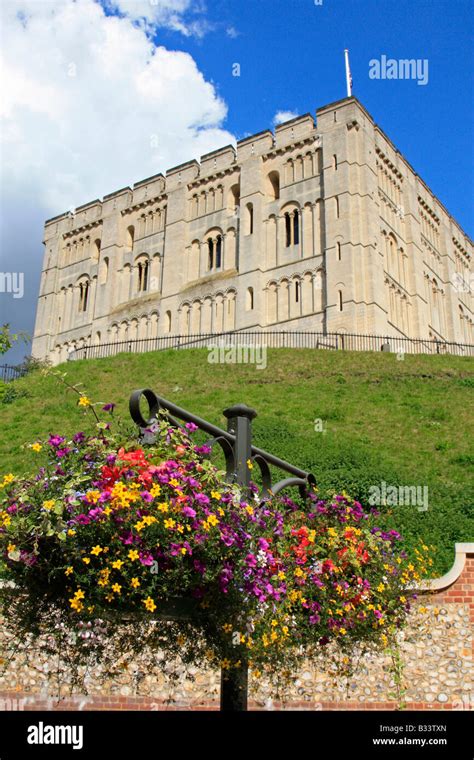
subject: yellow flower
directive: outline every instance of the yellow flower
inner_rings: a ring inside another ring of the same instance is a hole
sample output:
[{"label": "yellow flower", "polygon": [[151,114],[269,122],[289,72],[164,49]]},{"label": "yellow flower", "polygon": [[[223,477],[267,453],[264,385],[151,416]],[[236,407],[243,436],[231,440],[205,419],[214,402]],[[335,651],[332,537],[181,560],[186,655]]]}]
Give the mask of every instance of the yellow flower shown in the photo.
[{"label": "yellow flower", "polygon": [[112,563],[112,568],[120,570],[122,566],[125,563],[121,560],[117,560]]},{"label": "yellow flower", "polygon": [[150,495],[155,498],[155,497],[159,496],[161,492],[161,488],[158,484],[154,484],[150,490]]},{"label": "yellow flower", "polygon": [[122,586],[120,584],[116,583],[112,585],[112,591],[113,591],[118,594],[120,594]]},{"label": "yellow flower", "polygon": [[207,520],[210,525],[215,526],[219,523],[219,521],[217,517],[213,514],[212,514],[208,516]]},{"label": "yellow flower", "polygon": [[130,550],[128,554],[128,558],[133,561],[139,559],[139,554],[137,550]]},{"label": "yellow flower", "polygon": [[42,450],[42,445],[39,443],[37,442],[33,444],[32,443],[31,448],[32,450],[38,453],[39,452]]},{"label": "yellow flower", "polygon": [[158,504],[158,510],[165,513],[169,511],[169,508],[167,503],[163,502],[163,503]]},{"label": "yellow flower", "polygon": [[91,550],[91,554],[98,556],[103,550],[101,546],[99,545],[97,545]]},{"label": "yellow flower", "polygon": [[138,578],[137,577],[133,577],[131,580],[131,584],[133,588],[137,588],[140,586],[140,582]]},{"label": "yellow flower", "polygon": [[245,507],[245,511],[250,515],[252,515],[254,514],[254,510],[252,506],[248,505]]},{"label": "yellow flower", "polygon": [[73,573],[73,568],[72,566],[68,566],[65,571],[65,574],[68,576]]},{"label": "yellow flower", "polygon": [[151,612],[154,612],[156,608],[156,604],[150,596],[148,596],[147,599],[143,600],[144,603],[147,610]]},{"label": "yellow flower", "polygon": [[221,499],[221,495],[219,492],[215,491],[211,491],[211,497],[214,499],[218,501]]},{"label": "yellow flower", "polygon": [[282,571],[280,571],[277,576],[279,580],[284,580],[286,577],[285,573]]},{"label": "yellow flower", "polygon": [[83,609],[84,606],[80,600],[76,598],[69,599],[71,608],[79,612]]},{"label": "yellow flower", "polygon": [[379,585],[377,587],[377,591],[381,593],[382,592],[385,590],[385,585],[383,583],[379,583]]},{"label": "yellow flower", "polygon": [[247,461],[247,466],[249,470],[252,470],[253,468],[253,464],[251,460],[249,458]]},{"label": "yellow flower", "polygon": [[276,631],[273,630],[271,633],[270,637],[271,641],[276,641],[278,639],[278,635]]},{"label": "yellow flower", "polygon": [[12,473],[8,473],[10,474],[5,475],[3,481],[4,485],[11,483],[15,478],[15,477]]},{"label": "yellow flower", "polygon": [[340,628],[339,631],[341,635],[345,635],[347,631],[346,630],[345,628]]},{"label": "yellow flower", "polygon": [[273,619],[271,622],[271,625],[274,627],[276,627],[278,624],[277,620]]},{"label": "yellow flower", "polygon": [[222,669],[227,670],[225,669],[230,669],[231,665],[231,661],[230,660],[226,658],[227,659],[222,660],[220,664]]},{"label": "yellow flower", "polygon": [[53,499],[49,499],[51,500],[47,500],[43,501],[43,508],[47,510],[48,511],[52,509],[55,505],[55,500]]},{"label": "yellow flower", "polygon": [[83,599],[85,595],[84,591],[83,591],[80,589],[78,589],[75,593],[75,598],[79,599]]},{"label": "yellow flower", "polygon": [[88,501],[92,503],[96,503],[98,500],[100,496],[100,491],[96,490],[93,490],[86,493],[86,497]]},{"label": "yellow flower", "polygon": [[176,524],[174,519],[170,518],[169,518],[165,520],[164,523],[165,528],[172,529],[175,525]]},{"label": "yellow flower", "polygon": [[229,623],[223,625],[223,629],[225,633],[230,633],[232,630],[232,625]]},{"label": "yellow flower", "polygon": [[174,487],[179,486],[179,481],[177,479],[173,478],[169,480],[169,484]]},{"label": "yellow flower", "polygon": [[91,403],[88,397],[84,396],[81,396],[78,403],[81,406],[86,407],[90,405],[91,405]]},{"label": "yellow flower", "polygon": [[86,564],[89,564],[91,560],[90,559],[89,557],[85,557],[81,560]]},{"label": "yellow flower", "polygon": [[72,529],[70,529],[67,531],[67,535],[70,536],[72,536],[76,534],[76,531]]}]

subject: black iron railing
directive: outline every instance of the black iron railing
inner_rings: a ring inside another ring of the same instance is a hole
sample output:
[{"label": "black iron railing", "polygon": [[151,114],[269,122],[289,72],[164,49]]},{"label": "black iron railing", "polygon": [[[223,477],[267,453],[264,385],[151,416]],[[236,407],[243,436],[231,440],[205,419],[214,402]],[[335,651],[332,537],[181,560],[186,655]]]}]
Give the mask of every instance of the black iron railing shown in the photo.
[{"label": "black iron railing", "polygon": [[164,335],[153,338],[131,339],[93,345],[85,345],[70,352],[68,359],[104,358],[122,353],[139,353],[171,349],[177,350],[191,348],[207,348],[221,345],[227,348],[242,346],[249,347],[318,349],[356,351],[386,351],[403,354],[446,354],[460,356],[474,356],[474,344],[464,344],[439,340],[431,340],[392,335],[376,335],[349,333],[329,333],[310,331],[284,331],[244,330],[218,333],[199,333],[187,335]]},{"label": "black iron railing", "polygon": [[0,380],[4,382],[9,382],[23,376],[26,371],[23,367],[19,366],[5,365],[0,365]]},{"label": "black iron railing", "polygon": [[[154,443],[158,430],[158,415],[163,414],[171,426],[181,426],[178,420],[194,423],[198,428],[212,437],[207,443],[211,450],[217,445],[223,450],[226,463],[226,478],[228,482],[237,484],[242,488],[243,497],[249,492],[250,476],[249,461],[259,467],[262,478],[260,497],[262,501],[287,487],[298,487],[303,497],[315,484],[315,476],[263,450],[252,445],[252,421],[257,415],[255,410],[242,404],[225,409],[223,413],[227,420],[227,430],[222,429],[158,396],[148,388],[132,392],[129,405],[132,418],[138,426],[140,439],[143,445]],[[230,671],[221,670],[221,693],[220,704],[221,710],[247,710],[248,674],[248,663],[242,662],[241,666]],[[161,605],[160,619],[188,619],[200,614],[193,599],[171,600],[167,606]],[[283,479],[272,485],[270,466],[274,466],[291,476]],[[148,414],[144,417],[140,408],[142,397],[148,402]]]}]

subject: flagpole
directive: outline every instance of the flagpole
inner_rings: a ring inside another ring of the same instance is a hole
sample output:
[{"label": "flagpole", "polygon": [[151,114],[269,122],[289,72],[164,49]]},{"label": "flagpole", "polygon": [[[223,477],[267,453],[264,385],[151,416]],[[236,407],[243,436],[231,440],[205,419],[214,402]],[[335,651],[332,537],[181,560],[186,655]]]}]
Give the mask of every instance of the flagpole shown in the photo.
[{"label": "flagpole", "polygon": [[352,80],[350,71],[349,58],[349,53],[348,49],[344,49],[345,57],[345,63],[346,77],[347,93],[347,97],[352,97]]}]

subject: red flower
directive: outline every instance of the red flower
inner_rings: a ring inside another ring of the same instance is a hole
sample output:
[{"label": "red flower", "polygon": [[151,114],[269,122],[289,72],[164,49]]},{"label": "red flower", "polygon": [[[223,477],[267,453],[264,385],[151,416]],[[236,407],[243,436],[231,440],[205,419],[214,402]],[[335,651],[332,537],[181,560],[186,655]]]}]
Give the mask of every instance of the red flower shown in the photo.
[{"label": "red flower", "polygon": [[118,452],[118,458],[121,460],[137,466],[145,467],[149,465],[144,454],[143,450],[139,449],[130,452],[126,452],[122,446]]}]

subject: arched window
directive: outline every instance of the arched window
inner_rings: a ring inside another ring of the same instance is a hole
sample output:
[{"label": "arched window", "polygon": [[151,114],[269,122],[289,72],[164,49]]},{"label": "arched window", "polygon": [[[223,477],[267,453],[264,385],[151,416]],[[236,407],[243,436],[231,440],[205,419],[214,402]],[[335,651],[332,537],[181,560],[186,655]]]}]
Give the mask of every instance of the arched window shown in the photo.
[{"label": "arched window", "polygon": [[144,259],[146,260],[139,261],[137,267],[138,275],[138,279],[137,288],[138,292],[143,292],[147,291],[148,287],[149,271],[149,264],[148,259]]},{"label": "arched window", "polygon": [[108,257],[104,257],[101,262],[100,266],[99,277],[99,284],[101,285],[106,284],[108,277],[109,260]]},{"label": "arched window", "polygon": [[343,310],[343,302],[342,291],[340,290],[338,290],[338,307],[340,312],[344,311]]},{"label": "arched window", "polygon": [[333,156],[333,167],[337,172],[338,166],[337,156],[335,153]]},{"label": "arched window", "polygon": [[295,302],[298,303],[299,303],[300,299],[300,285],[299,281],[295,281]]},{"label": "arched window", "polygon": [[249,311],[254,309],[254,291],[252,287],[249,287],[247,290],[246,306],[246,310]]},{"label": "arched window", "polygon": [[89,289],[89,281],[84,281],[79,284],[79,304],[78,308],[79,312],[86,312],[88,303]]},{"label": "arched window", "polygon": [[298,210],[294,210],[293,221],[293,241],[294,245],[299,245],[299,214]]},{"label": "arched window", "polygon": [[133,250],[135,231],[134,225],[130,225],[127,229],[126,236],[126,249],[129,251]]},{"label": "arched window", "polygon": [[214,242],[210,237],[207,242],[208,242],[208,270],[212,270],[214,266]]},{"label": "arched window", "polygon": [[335,197],[335,218],[339,218],[340,211],[339,208],[339,199],[337,195]]},{"label": "arched window", "polygon": [[337,258],[340,262],[341,258],[341,243],[339,242],[336,243],[337,251]]},{"label": "arched window", "polygon": [[216,269],[220,269],[222,265],[222,237],[219,235],[216,240]]},{"label": "arched window", "polygon": [[247,203],[246,208],[247,212],[246,217],[246,234],[251,235],[253,234],[254,217],[253,204],[251,203]]},{"label": "arched window", "polygon": [[167,310],[165,316],[165,331],[168,333],[172,332],[171,331],[171,311]]},{"label": "arched window", "polygon": [[230,188],[229,195],[229,210],[235,213],[240,205],[240,184],[235,184]]},{"label": "arched window", "polygon": [[280,197],[280,179],[278,171],[271,171],[267,176],[267,195],[271,201],[278,200]]},{"label": "arched window", "polygon": [[93,259],[97,261],[99,260],[100,253],[101,247],[101,243],[100,239],[96,239],[94,242],[93,247]]},{"label": "arched window", "polygon": [[286,247],[289,247],[291,244],[291,230],[292,232],[291,223],[291,218],[289,212],[285,213],[285,233]]},{"label": "arched window", "polygon": [[285,243],[286,247],[299,244],[299,211],[295,209],[294,211],[285,213]]}]

